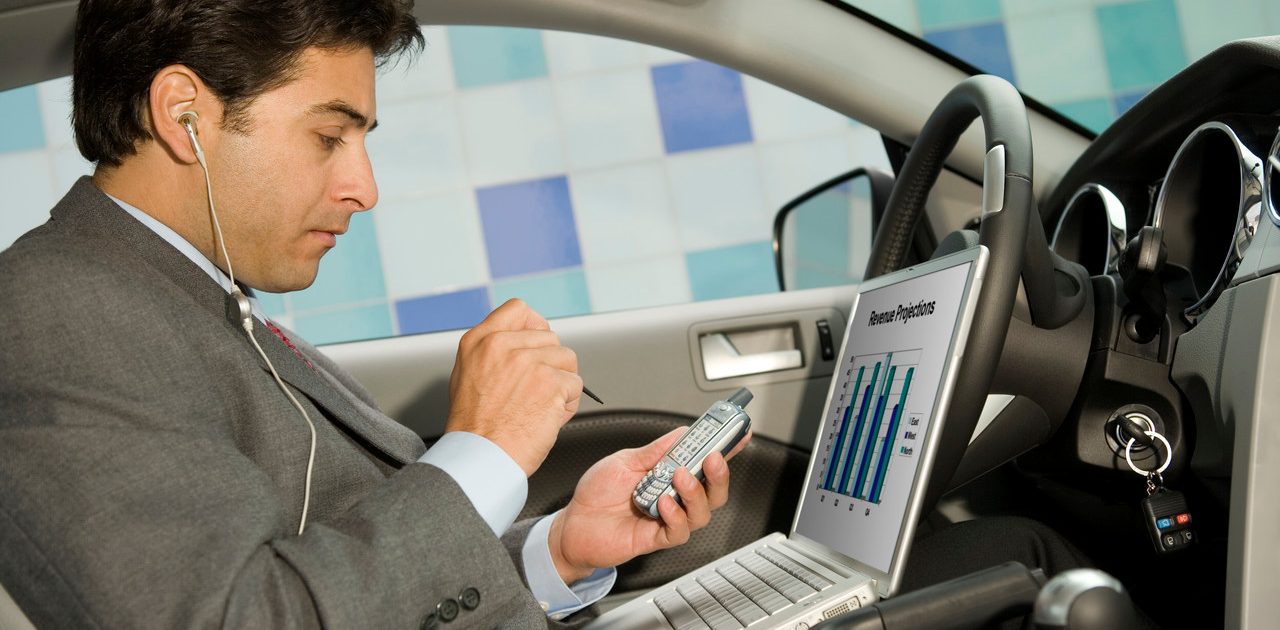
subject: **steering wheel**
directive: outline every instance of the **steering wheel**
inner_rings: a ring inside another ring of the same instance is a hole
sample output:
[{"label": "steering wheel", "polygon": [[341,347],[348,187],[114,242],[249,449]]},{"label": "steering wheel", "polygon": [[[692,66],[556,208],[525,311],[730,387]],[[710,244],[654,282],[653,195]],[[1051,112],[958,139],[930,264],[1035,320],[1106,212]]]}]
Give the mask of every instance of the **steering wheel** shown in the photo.
[{"label": "steering wheel", "polygon": [[[886,211],[876,233],[865,275],[867,279],[902,268],[912,242],[912,237],[946,157],[975,118],[981,119],[985,132],[986,158],[984,168],[982,214],[978,242],[990,251],[984,284],[976,302],[975,319],[962,357],[946,423],[942,429],[924,505],[929,510],[947,488],[965,452],[992,383],[1007,334],[1028,249],[1041,255],[1037,246],[1045,241],[1033,198],[1031,134],[1025,106],[1019,92],[1004,79],[981,74],[962,81],[947,94],[928,119],[906,159],[889,198]],[[1035,304],[1030,277],[1026,285],[1029,301]],[[1039,244],[1030,234],[1039,232]],[[1051,266],[1048,281],[1053,283]]]}]

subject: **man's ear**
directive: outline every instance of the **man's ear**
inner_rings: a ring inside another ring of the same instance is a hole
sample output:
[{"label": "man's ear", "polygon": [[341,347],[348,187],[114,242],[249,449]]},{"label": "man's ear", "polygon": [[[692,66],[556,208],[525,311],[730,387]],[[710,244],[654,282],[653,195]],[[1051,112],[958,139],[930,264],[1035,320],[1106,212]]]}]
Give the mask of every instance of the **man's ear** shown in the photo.
[{"label": "man's ear", "polygon": [[219,103],[195,72],[185,65],[176,64],[163,68],[153,78],[148,92],[151,130],[155,140],[177,161],[187,164],[195,164],[196,157],[188,131],[178,118],[185,112],[195,112],[199,117],[191,121],[202,146],[208,144],[205,136],[200,135],[201,131],[214,131],[220,112],[209,111]]}]

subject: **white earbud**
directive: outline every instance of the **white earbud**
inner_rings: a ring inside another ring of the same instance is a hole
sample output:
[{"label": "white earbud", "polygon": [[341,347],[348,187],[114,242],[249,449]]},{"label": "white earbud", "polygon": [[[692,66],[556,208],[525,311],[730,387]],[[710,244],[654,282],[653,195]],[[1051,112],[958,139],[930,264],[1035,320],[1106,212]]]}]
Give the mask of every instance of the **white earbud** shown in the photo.
[{"label": "white earbud", "polygon": [[185,129],[197,159],[201,166],[207,170],[203,149],[198,139],[198,134],[196,128],[196,124],[199,118],[198,113],[194,111],[185,111],[178,115],[176,119]]}]

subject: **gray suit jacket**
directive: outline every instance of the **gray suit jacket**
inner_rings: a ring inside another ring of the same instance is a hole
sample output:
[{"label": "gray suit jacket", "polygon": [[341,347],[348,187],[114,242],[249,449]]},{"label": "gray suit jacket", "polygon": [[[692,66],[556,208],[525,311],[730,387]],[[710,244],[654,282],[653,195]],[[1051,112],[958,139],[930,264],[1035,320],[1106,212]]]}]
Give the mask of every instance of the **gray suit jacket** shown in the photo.
[{"label": "gray suit jacket", "polygon": [[529,525],[514,528],[505,542],[495,537],[448,474],[414,460],[425,450],[421,438],[379,412],[367,392],[321,353],[301,341],[298,347],[316,365],[313,371],[270,332],[257,325],[256,338],[315,421],[318,441],[307,532],[297,537],[310,435],[306,423],[283,395],[229,312],[226,293],[190,261],[82,178],[51,212],[51,220],[0,254],[0,581],[38,627],[291,627],[386,628],[417,627],[444,601],[473,586],[481,593],[480,605],[441,627],[545,627],[546,620],[512,560]]}]

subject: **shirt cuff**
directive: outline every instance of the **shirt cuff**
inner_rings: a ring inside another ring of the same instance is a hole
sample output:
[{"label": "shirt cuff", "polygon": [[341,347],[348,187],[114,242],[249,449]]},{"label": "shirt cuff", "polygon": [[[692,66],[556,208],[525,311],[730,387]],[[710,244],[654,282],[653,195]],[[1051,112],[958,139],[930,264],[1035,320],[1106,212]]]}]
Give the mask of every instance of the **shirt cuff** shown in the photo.
[{"label": "shirt cuff", "polygon": [[598,569],[587,577],[567,586],[560,577],[550,554],[548,538],[555,513],[542,518],[531,528],[522,550],[522,559],[530,590],[548,616],[553,619],[559,620],[603,598],[613,587],[617,573],[615,568]]},{"label": "shirt cuff", "polygon": [[445,433],[417,460],[441,469],[454,479],[482,518],[499,538],[513,524],[527,498],[528,482],[523,471],[506,452],[485,437],[468,432],[454,431]]}]

